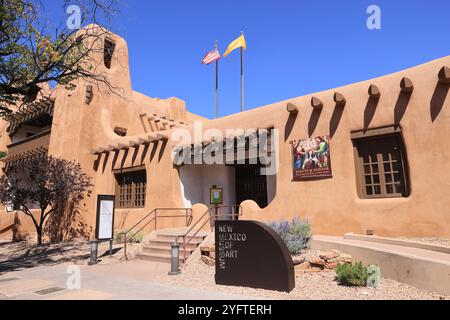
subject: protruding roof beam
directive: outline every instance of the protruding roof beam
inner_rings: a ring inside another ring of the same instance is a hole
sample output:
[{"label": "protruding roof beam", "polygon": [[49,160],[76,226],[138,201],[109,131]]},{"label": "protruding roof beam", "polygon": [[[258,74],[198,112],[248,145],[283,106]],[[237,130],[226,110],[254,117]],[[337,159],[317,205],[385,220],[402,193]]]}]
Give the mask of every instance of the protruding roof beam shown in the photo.
[{"label": "protruding roof beam", "polygon": [[311,104],[313,108],[317,110],[321,110],[323,107],[323,103],[320,99],[316,97],[312,97],[311,100]]},{"label": "protruding roof beam", "polygon": [[409,78],[405,77],[401,80],[400,87],[401,87],[401,91],[406,93],[410,93],[414,90],[414,86],[412,82]]},{"label": "protruding roof beam", "polygon": [[151,143],[150,142],[148,138],[139,138],[138,140],[140,145],[141,144],[147,145]]},{"label": "protruding roof beam", "polygon": [[297,114],[299,111],[298,107],[292,103],[288,103],[287,106],[287,111],[292,114]]},{"label": "protruding roof beam", "polygon": [[333,97],[334,101],[337,104],[335,105],[341,106],[345,106],[346,102],[346,98],[340,93],[339,92],[335,92]]},{"label": "protruding roof beam", "polygon": [[135,147],[140,145],[139,142],[135,141],[129,141],[128,146],[131,147]]},{"label": "protruding roof beam", "polygon": [[380,98],[381,94],[379,89],[376,85],[372,84],[371,84],[369,88],[368,93],[371,99],[372,98],[376,99]]},{"label": "protruding roof beam", "polygon": [[439,82],[442,83],[449,84],[450,82],[450,68],[445,66],[441,68],[438,75],[439,79]]},{"label": "protruding roof beam", "polygon": [[159,140],[168,140],[168,136],[167,135],[158,133],[156,136],[156,139]]}]

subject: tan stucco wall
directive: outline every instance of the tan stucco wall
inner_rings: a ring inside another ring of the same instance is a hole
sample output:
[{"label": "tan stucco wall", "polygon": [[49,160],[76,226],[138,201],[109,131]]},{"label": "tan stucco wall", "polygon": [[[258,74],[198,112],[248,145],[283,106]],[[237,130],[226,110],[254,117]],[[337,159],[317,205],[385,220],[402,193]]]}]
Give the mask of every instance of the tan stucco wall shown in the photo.
[{"label": "tan stucco wall", "polygon": [[[147,171],[146,208],[137,210],[117,210],[116,229],[126,229],[157,207],[183,207],[179,174],[171,159],[172,142],[153,144],[126,151],[104,153],[100,156],[91,154],[93,149],[120,142],[127,142],[155,129],[141,117],[142,113],[153,113],[189,123],[202,120],[204,129],[216,128],[222,131],[229,129],[268,128],[273,127],[280,131],[279,171],[276,177],[276,196],[267,208],[261,209],[252,201],[243,202],[244,218],[268,221],[297,216],[310,218],[315,234],[341,235],[346,232],[363,232],[370,228],[381,236],[450,236],[450,199],[447,195],[450,190],[450,151],[447,137],[450,132],[450,103],[445,91],[437,89],[438,72],[442,66],[450,66],[450,56],[399,73],[335,89],[313,94],[325,103],[319,117],[312,116],[311,95],[295,98],[215,120],[208,120],[187,112],[184,101],[174,98],[165,99],[150,98],[132,90],[128,62],[128,50],[124,39],[110,35],[117,43],[111,70],[106,69],[101,63],[102,56],[95,57],[119,94],[112,93],[102,85],[94,87],[94,100],[89,104],[85,103],[86,82],[80,80],[76,89],[71,92],[59,87],[55,94],[56,99],[49,154],[80,162],[83,168],[92,178],[95,186],[93,196],[84,203],[83,210],[85,220],[91,227],[95,226],[96,196],[100,194],[114,194],[115,180],[111,170],[144,165]],[[368,88],[371,83],[377,85],[381,91],[381,97],[368,128],[374,128],[394,124],[396,117],[396,106],[400,91],[400,82],[403,77],[411,78],[415,88],[400,124],[402,129],[408,156],[411,187],[411,195],[407,198],[368,200],[362,200],[357,197],[355,170],[351,131],[363,129],[368,101]],[[298,182],[292,182],[291,140],[333,134],[330,145],[333,178]],[[339,114],[332,97],[335,91],[341,92],[347,100],[343,113]],[[295,120],[290,119],[286,109],[287,101],[299,106],[299,112]],[[161,222],[161,227],[179,226],[180,219],[166,219]],[[119,137],[113,131],[116,126],[128,129],[128,137]],[[2,133],[0,146],[4,148],[7,139]],[[436,109],[441,109],[436,118]]]},{"label": "tan stucco wall", "polygon": [[[444,66],[450,65],[450,56],[399,73],[339,88],[292,99],[238,114],[202,123],[205,131],[212,127],[221,130],[243,128],[267,128],[274,127],[280,131],[280,165],[277,181],[276,197],[267,208],[261,209],[250,200],[243,203],[245,218],[268,221],[282,218],[289,219],[295,216],[308,217],[311,221],[316,234],[341,235],[346,232],[365,232],[368,228],[380,235],[393,236],[450,236],[450,216],[448,212],[450,201],[447,195],[449,188],[450,149],[446,148],[450,125],[449,99],[438,85],[438,72]],[[412,80],[415,88],[400,123],[403,132],[409,163],[411,194],[408,198],[362,200],[357,197],[355,169],[351,132],[365,128],[365,115],[369,99],[368,90],[371,83],[377,85],[382,94],[368,127],[373,128],[392,125],[399,119],[400,107],[396,107],[400,92],[400,81],[404,76]],[[332,134],[330,146],[333,178],[298,182],[292,182],[291,140]],[[332,96],[338,90],[348,101],[340,117]],[[314,116],[310,101],[314,95],[324,102],[324,107],[319,117]],[[289,115],[285,108],[288,102],[294,103],[300,110],[294,122],[288,121]]]}]

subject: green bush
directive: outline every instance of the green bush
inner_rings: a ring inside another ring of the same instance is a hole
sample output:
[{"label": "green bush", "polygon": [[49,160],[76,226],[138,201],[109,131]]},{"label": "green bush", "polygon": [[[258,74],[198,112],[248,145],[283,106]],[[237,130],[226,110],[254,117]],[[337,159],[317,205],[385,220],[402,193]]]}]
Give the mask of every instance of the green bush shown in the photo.
[{"label": "green bush", "polygon": [[[144,238],[144,234],[141,232],[139,232],[132,237],[133,233],[134,232],[128,232],[127,235],[127,242],[130,243],[140,243],[142,242]],[[115,242],[118,243],[123,243],[124,239],[124,235],[123,235],[122,231],[118,231],[120,232],[115,232],[114,239]]]},{"label": "green bush", "polygon": [[359,262],[355,264],[339,264],[335,270],[337,275],[336,279],[339,284],[346,286],[367,286],[368,273],[367,268],[361,263],[363,262]]},{"label": "green bush", "polygon": [[285,221],[281,221],[280,223],[274,222],[269,224],[282,238],[291,254],[294,255],[299,254],[303,250],[309,248],[310,243],[312,235],[311,227],[308,221],[297,218],[294,218],[291,222]]},{"label": "green bush", "polygon": [[7,153],[3,151],[0,151],[0,159],[5,158],[7,155]]}]

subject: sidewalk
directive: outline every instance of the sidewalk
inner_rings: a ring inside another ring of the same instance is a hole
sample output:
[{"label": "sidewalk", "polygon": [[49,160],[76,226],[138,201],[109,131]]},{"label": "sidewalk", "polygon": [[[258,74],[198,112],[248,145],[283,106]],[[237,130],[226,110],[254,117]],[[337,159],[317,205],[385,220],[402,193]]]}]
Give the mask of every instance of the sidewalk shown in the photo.
[{"label": "sidewalk", "polygon": [[67,281],[73,273],[68,273],[71,264],[66,264],[55,266],[36,267],[7,273],[0,276],[0,299],[41,300],[172,300],[239,300],[256,299],[252,297],[247,297],[204,290],[193,289],[154,283],[152,279],[162,272],[167,273],[171,265],[167,264],[136,261],[124,263],[118,263],[109,265],[79,266],[81,278],[81,290],[67,290]]}]

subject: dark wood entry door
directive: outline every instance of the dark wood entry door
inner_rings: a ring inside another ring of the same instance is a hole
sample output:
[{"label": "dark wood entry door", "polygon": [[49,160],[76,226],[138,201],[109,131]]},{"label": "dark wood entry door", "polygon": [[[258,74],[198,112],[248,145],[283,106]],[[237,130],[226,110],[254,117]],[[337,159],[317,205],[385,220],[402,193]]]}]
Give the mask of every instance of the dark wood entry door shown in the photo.
[{"label": "dark wood entry door", "polygon": [[267,190],[267,181],[266,176],[262,176],[260,173],[260,165],[239,165],[235,167],[236,177],[236,196],[237,204],[239,204],[246,200],[254,200],[262,209],[268,205]]}]

